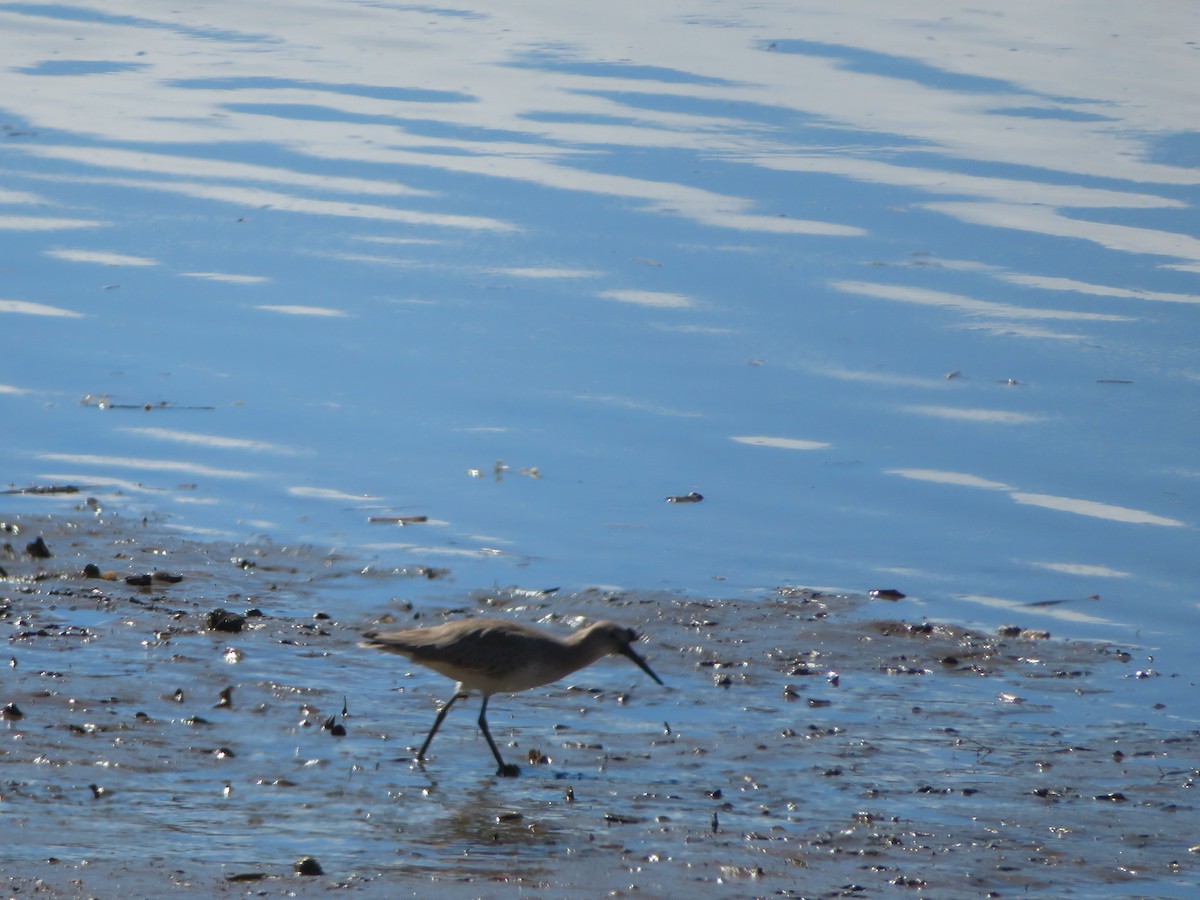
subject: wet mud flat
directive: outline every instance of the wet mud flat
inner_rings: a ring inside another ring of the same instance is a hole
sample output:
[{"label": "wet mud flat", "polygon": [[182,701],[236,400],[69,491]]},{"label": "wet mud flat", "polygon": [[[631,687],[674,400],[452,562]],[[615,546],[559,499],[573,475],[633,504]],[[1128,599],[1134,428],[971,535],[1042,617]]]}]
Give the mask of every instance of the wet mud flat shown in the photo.
[{"label": "wet mud flat", "polygon": [[[762,597],[722,600],[620,591],[478,590],[414,565],[396,568],[320,549],[191,541],[153,523],[101,517],[83,506],[77,516],[1,516],[0,634],[5,642],[0,698],[0,884],[10,895],[381,896],[691,896],[740,897],[1189,896],[1200,879],[1199,732],[1147,690],[1161,676],[1136,646],[1077,641],[1015,627],[992,634],[922,618],[913,604],[790,586]],[[662,689],[623,661],[602,662],[548,688],[492,699],[488,720],[505,756],[523,764],[520,778],[500,778],[476,724],[477,698],[449,715],[423,767],[411,760],[452,684],[403,660],[357,647],[361,632],[384,623],[400,628],[481,612],[565,632],[585,621],[607,617],[645,632],[642,651],[668,686]]]}]

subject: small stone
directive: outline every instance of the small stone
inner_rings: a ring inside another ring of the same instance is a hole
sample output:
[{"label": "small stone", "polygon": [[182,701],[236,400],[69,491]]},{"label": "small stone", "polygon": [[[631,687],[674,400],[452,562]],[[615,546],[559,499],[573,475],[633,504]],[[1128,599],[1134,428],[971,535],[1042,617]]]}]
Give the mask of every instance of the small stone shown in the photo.
[{"label": "small stone", "polygon": [[33,541],[26,545],[26,553],[35,558],[40,559],[52,558],[52,554],[44,541],[43,536],[39,536]]},{"label": "small stone", "polygon": [[324,874],[322,867],[316,859],[310,856],[305,856],[298,859],[294,865],[295,873],[302,876],[319,876]]},{"label": "small stone", "polygon": [[102,574],[98,566],[92,563],[88,563],[83,570],[83,577],[88,578],[101,578]]},{"label": "small stone", "polygon": [[221,608],[209,612],[206,618],[207,627],[212,630],[237,633],[241,631],[245,623],[245,617]]}]

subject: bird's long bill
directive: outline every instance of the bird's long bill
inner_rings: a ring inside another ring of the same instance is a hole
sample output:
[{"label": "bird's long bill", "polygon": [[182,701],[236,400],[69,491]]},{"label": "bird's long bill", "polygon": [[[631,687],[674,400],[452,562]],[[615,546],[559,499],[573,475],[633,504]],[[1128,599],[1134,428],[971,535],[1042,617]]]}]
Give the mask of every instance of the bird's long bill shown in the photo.
[{"label": "bird's long bill", "polygon": [[630,646],[627,645],[620,651],[635,663],[657,683],[663,685],[662,681],[649,666],[645,659],[641,656]]}]

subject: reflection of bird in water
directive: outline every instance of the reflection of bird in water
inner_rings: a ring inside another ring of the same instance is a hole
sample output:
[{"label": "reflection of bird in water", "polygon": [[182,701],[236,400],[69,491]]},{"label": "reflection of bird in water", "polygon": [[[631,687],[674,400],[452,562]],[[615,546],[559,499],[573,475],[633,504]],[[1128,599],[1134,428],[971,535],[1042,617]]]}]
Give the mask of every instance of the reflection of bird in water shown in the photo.
[{"label": "reflection of bird in water", "polygon": [[475,690],[483,696],[478,723],[499,766],[497,774],[510,777],[519,774],[519,767],[505,763],[488,729],[486,715],[489,698],[496,693],[514,693],[554,682],[612,653],[627,656],[659,684],[663,683],[631,645],[639,637],[635,631],[609,622],[597,622],[562,639],[522,624],[503,620],[478,617],[450,622],[439,626],[382,633],[367,633],[360,645],[402,655],[458,682],[456,692],[442,707],[416,758],[420,762],[453,703]]}]

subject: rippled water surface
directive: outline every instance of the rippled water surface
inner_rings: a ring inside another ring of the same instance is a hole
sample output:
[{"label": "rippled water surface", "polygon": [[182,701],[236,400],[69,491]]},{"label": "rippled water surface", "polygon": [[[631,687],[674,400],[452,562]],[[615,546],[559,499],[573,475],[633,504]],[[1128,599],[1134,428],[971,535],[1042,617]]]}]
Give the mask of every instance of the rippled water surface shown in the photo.
[{"label": "rippled water surface", "polygon": [[[1200,52],[1192,3],[760,3],[498,3],[471,8],[378,2],[106,3],[0,3],[0,480],[8,490],[76,486],[79,493],[11,493],[0,498],[4,515],[152,519],[182,538],[321,548],[386,572],[428,570],[434,575],[347,593],[343,619],[362,625],[400,599],[447,601],[496,586],[620,590],[762,604],[781,586],[902,589],[902,615],[992,628],[1011,621],[1072,638],[1119,643],[1177,677],[1160,681],[1167,717],[1194,730],[1200,464],[1200,230],[1195,209],[1200,172]],[[35,575],[21,537],[2,564],[14,580]]]}]

